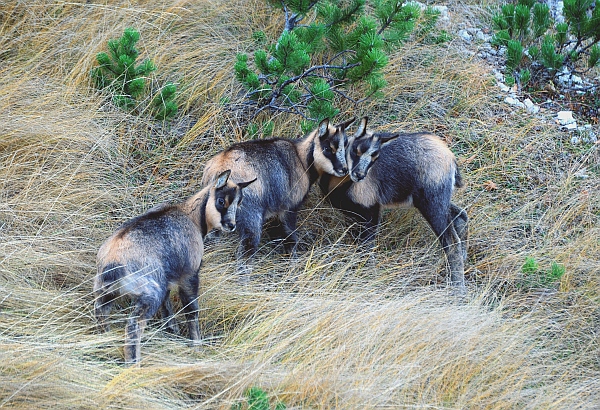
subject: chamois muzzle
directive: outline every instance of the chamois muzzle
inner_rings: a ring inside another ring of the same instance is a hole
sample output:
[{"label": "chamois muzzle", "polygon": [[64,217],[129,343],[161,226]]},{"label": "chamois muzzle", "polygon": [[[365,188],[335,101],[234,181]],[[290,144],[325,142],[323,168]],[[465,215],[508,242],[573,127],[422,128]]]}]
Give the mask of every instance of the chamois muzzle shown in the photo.
[{"label": "chamois muzzle", "polygon": [[366,172],[359,172],[353,171],[350,173],[350,177],[353,182],[359,182],[365,178],[367,174]]},{"label": "chamois muzzle", "polygon": [[230,233],[235,231],[236,227],[235,223],[231,222],[228,221],[228,222],[223,223],[222,226],[223,231],[228,232]]}]

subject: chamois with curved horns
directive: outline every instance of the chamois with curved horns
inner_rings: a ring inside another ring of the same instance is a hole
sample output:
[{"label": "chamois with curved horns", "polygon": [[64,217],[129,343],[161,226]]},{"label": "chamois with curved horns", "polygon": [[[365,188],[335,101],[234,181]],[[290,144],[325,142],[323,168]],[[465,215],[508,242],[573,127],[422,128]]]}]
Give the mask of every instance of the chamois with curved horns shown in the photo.
[{"label": "chamois with curved horns", "polygon": [[455,188],[462,187],[463,183],[454,155],[440,138],[428,133],[378,133],[367,129],[368,118],[364,116],[356,133],[349,139],[347,151],[348,176],[341,178],[324,175],[319,182],[320,188],[334,207],[342,210],[359,224],[361,229],[359,238],[364,242],[372,244],[380,221],[381,209],[399,207],[416,207],[427,221],[438,238],[447,257],[451,283],[464,291],[464,264],[466,260],[468,225],[468,217],[465,211],[450,201]]},{"label": "chamois with curved horns", "polygon": [[142,334],[147,322],[160,310],[167,321],[167,329],[175,333],[179,330],[174,319],[170,298],[170,288],[177,286],[188,326],[190,338],[195,345],[200,341],[198,318],[198,300],[199,272],[204,250],[203,237],[212,230],[234,231],[236,227],[236,216],[243,198],[243,192],[252,181],[235,183],[229,178],[231,171],[227,170],[218,175],[216,181],[181,203],[158,205],[140,216],[131,219],[122,224],[100,247],[97,257],[97,274],[94,281],[95,305],[95,315],[102,330],[108,331],[107,318],[115,298],[128,295],[134,302],[134,309],[126,326],[126,340],[124,354],[126,363],[136,363],[140,361],[140,343]]},{"label": "chamois with curved horns", "polygon": [[224,169],[232,169],[231,179],[238,181],[258,178],[245,192],[245,205],[238,213],[237,220],[240,243],[237,253],[238,265],[238,272],[242,281],[247,281],[252,269],[252,259],[258,248],[262,233],[263,224],[270,219],[274,219],[274,224],[269,233],[274,238],[282,239],[285,252],[295,254],[297,242],[296,226],[298,212],[307,195],[312,184],[323,174],[342,176],[347,175],[346,154],[345,148],[347,143],[345,128],[354,122],[355,118],[334,126],[328,119],[322,120],[316,129],[301,138],[295,139],[275,138],[242,142],[234,144],[216,155],[206,163],[203,176],[203,184],[209,183]]}]

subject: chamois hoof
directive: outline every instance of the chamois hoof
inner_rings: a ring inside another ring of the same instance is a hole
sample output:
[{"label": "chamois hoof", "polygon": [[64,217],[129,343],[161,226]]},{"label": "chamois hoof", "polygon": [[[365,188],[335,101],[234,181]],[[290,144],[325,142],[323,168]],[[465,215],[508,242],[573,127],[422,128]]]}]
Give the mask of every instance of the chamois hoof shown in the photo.
[{"label": "chamois hoof", "polygon": [[463,284],[457,284],[453,283],[451,286],[450,290],[450,294],[457,299],[462,302],[466,302],[466,298],[468,295],[467,287]]},{"label": "chamois hoof", "polygon": [[190,340],[189,342],[189,346],[193,348],[197,347],[201,347],[202,345],[203,344],[201,339],[196,339],[198,340]]},{"label": "chamois hoof", "polygon": [[238,268],[237,275],[237,280],[238,284],[242,285],[246,285],[250,284],[251,280],[252,272],[253,271],[252,267],[247,266],[243,266],[243,267]]},{"label": "chamois hoof", "polygon": [[171,314],[167,320],[166,318],[166,321],[164,325],[164,330],[168,333],[176,335],[180,335],[180,328],[175,319]]}]

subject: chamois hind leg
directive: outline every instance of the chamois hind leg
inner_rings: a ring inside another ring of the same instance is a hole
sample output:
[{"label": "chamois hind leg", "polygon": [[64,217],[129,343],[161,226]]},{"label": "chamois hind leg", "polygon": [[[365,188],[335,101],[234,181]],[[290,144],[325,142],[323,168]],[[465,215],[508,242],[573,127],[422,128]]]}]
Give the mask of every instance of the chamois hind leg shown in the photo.
[{"label": "chamois hind leg", "polygon": [[154,295],[143,294],[136,299],[134,311],[128,321],[126,328],[125,359],[126,363],[139,363],[140,360],[141,340],[142,335],[148,320],[152,318],[157,312],[160,307],[161,302],[164,298],[164,295]]},{"label": "chamois hind leg", "polygon": [[198,319],[198,311],[199,307],[198,302],[199,275],[196,273],[183,277],[179,284],[179,293],[189,330],[189,336],[193,343],[196,344],[200,342],[200,335]]},{"label": "chamois hind leg", "polygon": [[461,291],[465,291],[464,276],[464,263],[460,238],[451,219],[450,202],[444,200],[444,198],[436,198],[434,193],[429,193],[429,198],[422,200],[415,201],[415,205],[429,223],[434,232],[438,238],[446,255],[450,272],[450,280],[452,285],[458,287]]},{"label": "chamois hind leg", "polygon": [[171,292],[167,291],[164,299],[160,309],[161,310],[161,314],[163,318],[166,322],[166,328],[168,332],[175,334],[179,334],[180,331],[175,319],[173,309],[170,298],[170,293]]},{"label": "chamois hind leg", "polygon": [[98,291],[96,297],[94,304],[94,312],[97,322],[99,330],[105,332],[109,331],[110,327],[108,323],[108,318],[115,296],[114,294],[102,291]]},{"label": "chamois hind leg", "polygon": [[450,210],[451,216],[453,223],[455,229],[461,242],[461,249],[463,260],[465,263],[467,258],[468,240],[468,223],[469,219],[467,214],[465,210],[452,203],[450,205]]}]

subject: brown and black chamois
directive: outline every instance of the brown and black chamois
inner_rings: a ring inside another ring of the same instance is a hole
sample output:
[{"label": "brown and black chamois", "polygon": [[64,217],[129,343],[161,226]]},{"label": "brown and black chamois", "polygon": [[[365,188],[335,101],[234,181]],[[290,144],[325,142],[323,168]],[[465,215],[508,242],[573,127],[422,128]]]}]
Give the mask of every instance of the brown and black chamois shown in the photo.
[{"label": "brown and black chamois", "polygon": [[374,132],[366,129],[368,118],[364,116],[356,133],[349,139],[347,151],[348,176],[341,178],[324,175],[319,182],[320,187],[334,207],[342,210],[360,225],[360,240],[372,244],[377,231],[381,209],[399,207],[416,207],[428,222],[439,240],[448,260],[451,283],[464,290],[464,264],[466,260],[468,224],[468,217],[465,211],[451,202],[454,189],[464,185],[454,155],[440,137],[427,133],[413,133],[409,134]]},{"label": "brown and black chamois", "polygon": [[312,184],[323,174],[342,176],[347,174],[346,153],[345,148],[348,141],[344,129],[356,120],[352,119],[334,126],[326,119],[322,120],[316,129],[299,139],[274,138],[248,141],[234,144],[216,155],[206,163],[202,180],[203,184],[211,183],[223,169],[232,169],[231,178],[235,181],[242,181],[254,178],[258,180],[245,190],[245,206],[238,212],[237,221],[240,244],[237,251],[238,273],[247,274],[241,277],[244,282],[252,270],[252,259],[259,246],[263,225],[266,221],[271,220],[270,236],[274,239],[281,239],[285,252],[294,254],[296,250],[297,238],[296,230],[297,214],[307,195]]},{"label": "brown and black chamois", "polygon": [[175,333],[179,330],[175,321],[169,297],[171,288],[177,286],[188,326],[190,339],[196,344],[200,341],[198,318],[198,302],[199,272],[204,250],[203,237],[212,230],[234,231],[236,227],[236,214],[242,201],[244,188],[254,181],[235,184],[229,177],[231,172],[227,170],[218,175],[214,183],[206,187],[182,203],[158,205],[140,216],[131,219],[122,224],[100,247],[97,257],[97,274],[94,282],[95,304],[95,315],[102,330],[108,331],[107,319],[114,299],[126,295],[133,300],[134,308],[126,326],[125,361],[129,363],[140,362],[140,340],[147,321],[153,317],[159,309],[167,320],[167,329]]}]

